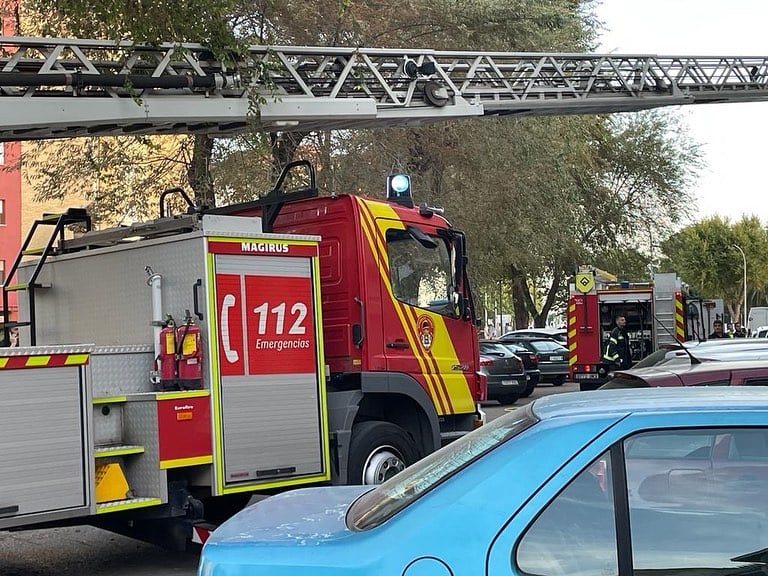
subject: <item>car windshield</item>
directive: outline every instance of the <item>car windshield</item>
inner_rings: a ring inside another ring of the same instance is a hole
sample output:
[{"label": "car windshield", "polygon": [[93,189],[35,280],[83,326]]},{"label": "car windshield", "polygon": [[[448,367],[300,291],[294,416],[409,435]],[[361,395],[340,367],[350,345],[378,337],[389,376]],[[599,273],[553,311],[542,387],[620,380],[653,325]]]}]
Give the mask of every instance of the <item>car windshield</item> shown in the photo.
[{"label": "car windshield", "polygon": [[[662,348],[652,353],[635,364],[634,364],[633,368],[641,368],[656,365],[662,363],[666,359],[668,354],[672,351],[670,348]],[[685,354],[684,353],[681,349],[681,354]]]},{"label": "car windshield", "polygon": [[457,440],[419,461],[359,498],[350,508],[347,515],[347,524],[351,529],[366,530],[379,525],[481,456],[538,422],[530,406],[495,420]]},{"label": "car windshield", "polygon": [[494,354],[498,355],[500,354],[505,356],[510,354],[510,350],[502,345],[497,343],[481,342],[480,345],[480,352],[487,354]]},{"label": "car windshield", "polygon": [[532,346],[539,352],[552,352],[561,353],[565,351],[562,345],[554,341],[550,340],[535,340],[531,342]]}]

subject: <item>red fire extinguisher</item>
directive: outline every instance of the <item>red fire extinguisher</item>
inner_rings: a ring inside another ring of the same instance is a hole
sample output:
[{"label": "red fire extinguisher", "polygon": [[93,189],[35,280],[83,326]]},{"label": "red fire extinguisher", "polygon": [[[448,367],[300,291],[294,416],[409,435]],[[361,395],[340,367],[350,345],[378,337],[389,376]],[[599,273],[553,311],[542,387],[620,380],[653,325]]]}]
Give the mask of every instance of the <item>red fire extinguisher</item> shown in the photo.
[{"label": "red fire extinguisher", "polygon": [[171,316],[168,316],[165,325],[160,332],[160,351],[156,361],[156,371],[160,373],[159,388],[160,391],[178,390],[178,372],[176,356],[176,329],[175,322]]},{"label": "red fire extinguisher", "polygon": [[179,389],[184,390],[202,389],[202,350],[200,329],[194,322],[188,309],[184,324],[176,328],[176,351],[178,382]]}]

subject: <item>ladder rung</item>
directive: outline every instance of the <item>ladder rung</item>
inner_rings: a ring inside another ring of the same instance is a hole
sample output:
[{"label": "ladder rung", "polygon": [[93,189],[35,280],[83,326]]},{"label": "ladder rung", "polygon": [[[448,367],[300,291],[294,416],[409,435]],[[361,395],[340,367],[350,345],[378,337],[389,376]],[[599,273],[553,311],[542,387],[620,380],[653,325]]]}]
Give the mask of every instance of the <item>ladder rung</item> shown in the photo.
[{"label": "ladder rung", "polygon": [[33,255],[42,255],[45,249],[46,248],[35,248],[33,249],[28,249],[23,251],[22,254],[26,256]]},{"label": "ladder rung", "polygon": [[27,284],[15,284],[17,285],[12,285],[4,286],[3,289],[8,292],[25,290],[29,289]]}]

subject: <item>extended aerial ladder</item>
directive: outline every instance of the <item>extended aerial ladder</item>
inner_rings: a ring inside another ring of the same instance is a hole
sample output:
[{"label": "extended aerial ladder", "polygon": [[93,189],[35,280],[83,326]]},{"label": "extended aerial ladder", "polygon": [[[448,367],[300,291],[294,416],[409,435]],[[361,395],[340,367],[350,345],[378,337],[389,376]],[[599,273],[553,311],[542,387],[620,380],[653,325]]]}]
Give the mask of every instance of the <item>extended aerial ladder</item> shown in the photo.
[{"label": "extended aerial ladder", "polygon": [[252,125],[267,130],[318,130],[410,126],[454,118],[513,115],[555,115],[624,112],[674,105],[768,100],[768,57],[561,54],[440,51],[424,49],[252,46],[245,57],[228,63],[216,60],[210,49],[198,44],[163,44],[155,46],[100,40],[0,37],[0,141],[90,136],[179,133],[235,134]]}]

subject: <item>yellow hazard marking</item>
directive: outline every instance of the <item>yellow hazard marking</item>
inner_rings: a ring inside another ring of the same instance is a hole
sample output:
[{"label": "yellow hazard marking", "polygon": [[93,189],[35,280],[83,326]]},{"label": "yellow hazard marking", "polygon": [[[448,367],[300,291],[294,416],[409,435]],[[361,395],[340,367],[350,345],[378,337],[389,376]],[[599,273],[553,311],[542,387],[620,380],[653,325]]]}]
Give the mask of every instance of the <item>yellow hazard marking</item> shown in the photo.
[{"label": "yellow hazard marking", "polygon": [[126,499],[130,497],[130,491],[129,486],[119,462],[112,463],[100,464],[96,466],[95,478],[96,490],[96,502],[99,503]]},{"label": "yellow hazard marking", "polygon": [[50,355],[45,356],[31,356],[27,358],[26,363],[26,367],[41,366],[47,366],[51,359]]},{"label": "yellow hazard marking", "polygon": [[88,363],[89,355],[87,354],[78,354],[76,355],[68,355],[65,361],[65,365],[80,365]]},{"label": "yellow hazard marking", "polygon": [[192,466],[212,464],[213,460],[212,454],[207,456],[193,457],[160,461],[159,465],[160,469],[167,469]]},{"label": "yellow hazard marking", "polygon": [[114,397],[101,397],[93,399],[93,404],[102,404],[121,403],[127,401],[127,396],[118,396]]},{"label": "yellow hazard marking", "polygon": [[575,338],[576,334],[576,329],[573,329],[568,331],[568,338],[571,339]]},{"label": "yellow hazard marking", "polygon": [[210,390],[191,390],[189,391],[159,392],[155,394],[156,400],[168,400],[189,398],[202,397],[210,396]]},{"label": "yellow hazard marking", "polygon": [[6,357],[4,358],[0,358],[0,368],[5,368],[9,360],[10,359]]}]

